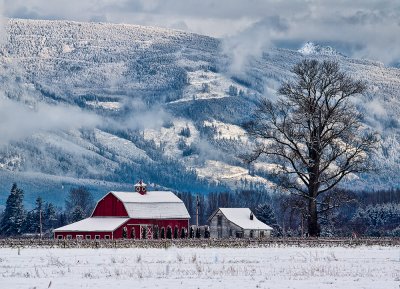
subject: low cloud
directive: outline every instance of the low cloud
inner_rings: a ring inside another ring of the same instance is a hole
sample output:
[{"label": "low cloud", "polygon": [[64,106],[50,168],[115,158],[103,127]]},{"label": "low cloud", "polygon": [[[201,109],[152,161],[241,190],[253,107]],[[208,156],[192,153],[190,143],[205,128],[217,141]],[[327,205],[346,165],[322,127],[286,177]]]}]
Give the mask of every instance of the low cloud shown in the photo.
[{"label": "low cloud", "polygon": [[248,28],[233,36],[223,39],[223,51],[230,59],[230,72],[233,74],[240,74],[245,68],[251,58],[257,58],[261,56],[263,51],[271,47],[272,45],[272,41],[278,34],[285,33],[289,28],[288,24],[285,19],[278,16],[274,16],[265,18]]},{"label": "low cloud", "polygon": [[122,123],[126,128],[134,130],[157,129],[163,126],[167,122],[172,119],[171,115],[163,109],[161,105],[157,104],[153,105],[150,107],[145,104],[142,100],[138,99],[133,99],[124,105],[130,107],[130,111],[133,113]]},{"label": "low cloud", "polygon": [[36,133],[49,131],[74,129],[86,127],[88,128],[96,126],[102,122],[98,116],[81,110],[77,108],[61,105],[56,106],[43,103],[37,103],[34,107],[25,105],[19,102],[14,101],[4,97],[0,97],[0,136],[1,134],[0,145],[5,145],[12,141],[16,141],[33,135]]}]

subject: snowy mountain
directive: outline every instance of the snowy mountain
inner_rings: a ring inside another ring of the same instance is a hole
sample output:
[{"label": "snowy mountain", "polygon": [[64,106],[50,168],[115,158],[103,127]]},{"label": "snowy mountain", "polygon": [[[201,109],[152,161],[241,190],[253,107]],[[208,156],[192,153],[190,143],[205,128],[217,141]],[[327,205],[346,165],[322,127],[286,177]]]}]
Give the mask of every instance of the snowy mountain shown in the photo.
[{"label": "snowy mountain", "polygon": [[298,50],[298,52],[303,53],[301,54],[309,56],[312,55],[320,55],[331,56],[342,55],[342,54],[333,48],[329,46],[321,46],[312,42],[309,41],[304,44],[303,47]]},{"label": "snowy mountain", "polygon": [[355,104],[365,115],[364,126],[378,131],[383,139],[375,157],[379,172],[374,175],[353,176],[353,187],[362,189],[399,187],[400,182],[397,174],[400,168],[400,70],[372,61],[347,58],[331,49],[322,48],[309,43],[299,51],[272,49],[263,52],[261,56],[250,58],[240,74],[229,72],[230,56],[223,53],[220,40],[179,31],[140,26],[60,21],[12,20],[5,24],[6,38],[0,45],[2,100],[17,118],[7,118],[7,133],[0,146],[0,175],[1,201],[5,199],[13,181],[17,181],[31,200],[38,195],[55,200],[62,204],[66,193],[70,187],[83,184],[101,196],[107,189],[130,188],[139,177],[152,184],[176,190],[206,192],[219,190],[248,188],[268,190],[275,184],[268,174],[274,165],[266,160],[255,165],[254,174],[250,174],[238,156],[252,147],[241,125],[250,117],[256,100],[263,95],[273,98],[281,80],[291,77],[290,68],[303,58],[336,59],[352,76],[368,81],[369,93],[355,100]]}]

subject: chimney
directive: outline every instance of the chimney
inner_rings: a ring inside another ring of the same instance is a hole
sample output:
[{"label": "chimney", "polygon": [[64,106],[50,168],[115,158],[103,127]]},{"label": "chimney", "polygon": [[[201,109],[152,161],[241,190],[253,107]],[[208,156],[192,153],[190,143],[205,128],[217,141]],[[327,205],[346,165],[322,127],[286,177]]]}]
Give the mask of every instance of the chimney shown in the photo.
[{"label": "chimney", "polygon": [[147,191],[146,186],[147,186],[141,179],[139,182],[134,185],[135,191],[141,194],[141,195],[145,195]]},{"label": "chimney", "polygon": [[254,216],[252,212],[250,214],[250,220],[253,220],[254,218]]}]

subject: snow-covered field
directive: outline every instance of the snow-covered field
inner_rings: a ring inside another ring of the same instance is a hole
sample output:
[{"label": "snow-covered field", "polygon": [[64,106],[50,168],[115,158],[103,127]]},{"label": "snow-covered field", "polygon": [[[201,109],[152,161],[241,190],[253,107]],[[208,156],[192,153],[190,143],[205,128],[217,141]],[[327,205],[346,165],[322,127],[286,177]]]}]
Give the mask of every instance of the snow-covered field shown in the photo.
[{"label": "snow-covered field", "polygon": [[382,247],[374,246],[351,248],[334,247],[316,248],[282,247],[262,248],[196,248],[141,249],[137,248],[117,249],[61,249],[29,248],[18,249],[4,248],[0,249],[0,288],[150,288],[308,288],[400,288],[400,251],[398,247]]}]

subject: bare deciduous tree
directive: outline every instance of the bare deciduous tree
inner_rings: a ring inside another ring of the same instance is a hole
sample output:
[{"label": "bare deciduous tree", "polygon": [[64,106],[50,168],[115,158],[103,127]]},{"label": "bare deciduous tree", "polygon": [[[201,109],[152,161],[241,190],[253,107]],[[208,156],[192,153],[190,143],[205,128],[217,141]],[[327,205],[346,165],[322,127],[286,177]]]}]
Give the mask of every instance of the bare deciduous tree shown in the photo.
[{"label": "bare deciduous tree", "polygon": [[375,135],[364,131],[361,126],[361,115],[352,104],[350,97],[366,92],[366,85],[361,81],[355,80],[345,73],[341,71],[337,62],[310,60],[304,60],[293,67],[294,80],[283,83],[278,91],[279,97],[275,103],[266,99],[260,100],[253,119],[247,126],[248,133],[257,139],[255,152],[245,160],[250,163],[258,159],[265,154],[277,164],[275,173],[278,180],[278,184],[292,193],[305,198],[307,206],[307,218],[308,232],[310,236],[318,236],[320,232],[318,217],[319,213],[330,209],[338,205],[338,199],[332,205],[323,202],[332,198],[325,198],[324,195],[331,194],[336,185],[350,174],[364,172],[370,169],[369,159],[370,153],[377,141]]}]

